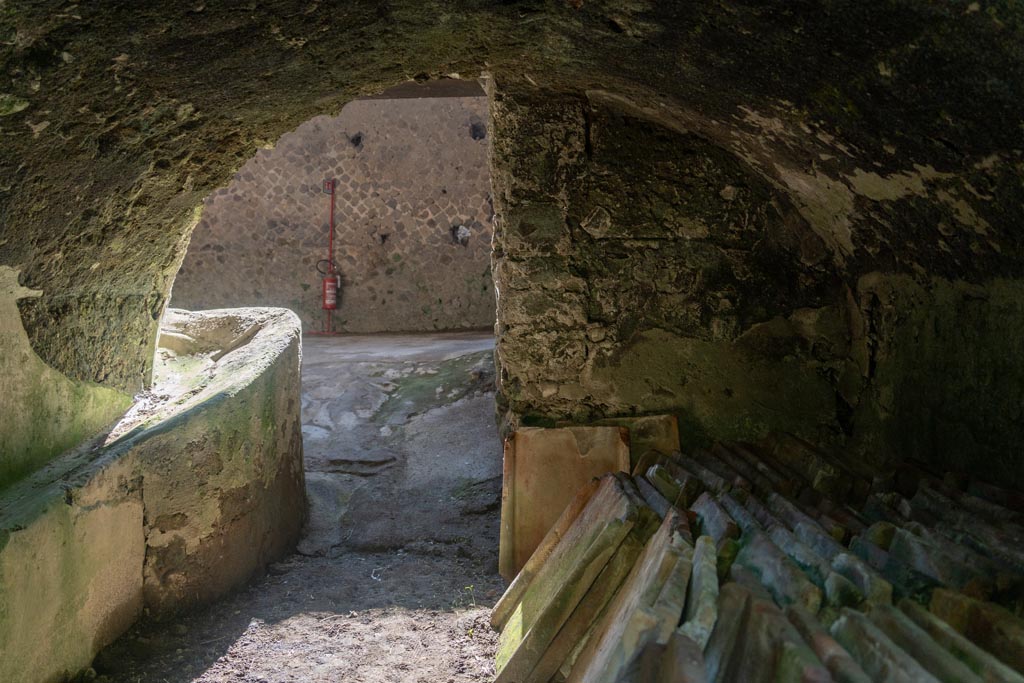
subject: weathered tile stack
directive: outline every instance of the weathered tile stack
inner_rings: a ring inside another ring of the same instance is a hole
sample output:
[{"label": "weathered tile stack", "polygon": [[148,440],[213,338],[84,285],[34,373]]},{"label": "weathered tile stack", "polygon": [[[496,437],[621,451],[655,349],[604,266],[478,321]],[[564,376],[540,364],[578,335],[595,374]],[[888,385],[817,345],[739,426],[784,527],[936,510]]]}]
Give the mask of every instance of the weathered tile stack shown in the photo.
[{"label": "weathered tile stack", "polygon": [[493,611],[492,626],[501,631],[497,659],[498,683],[677,681],[683,682],[832,681],[851,683],[881,681],[925,683],[1024,682],[1024,496],[958,474],[936,475],[920,464],[906,463],[880,476],[826,454],[791,436],[782,436],[760,445],[721,443],[685,456],[648,451],[635,461],[632,474],[612,473],[583,487],[523,567]]}]

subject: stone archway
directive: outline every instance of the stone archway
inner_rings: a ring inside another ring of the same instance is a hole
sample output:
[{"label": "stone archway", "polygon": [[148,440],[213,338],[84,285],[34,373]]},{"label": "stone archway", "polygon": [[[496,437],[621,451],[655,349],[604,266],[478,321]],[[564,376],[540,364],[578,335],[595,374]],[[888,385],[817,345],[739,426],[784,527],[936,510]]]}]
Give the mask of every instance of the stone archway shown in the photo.
[{"label": "stone archway", "polygon": [[[857,462],[914,456],[944,467],[971,467],[1006,482],[1021,483],[1021,399],[1024,259],[1018,232],[1024,198],[1018,112],[1024,96],[1023,19],[1016,8],[912,1],[864,9],[855,3],[799,2],[783,9],[753,0],[728,3],[509,2],[483,8],[479,3],[360,2],[332,9],[284,0],[269,6],[156,3],[55,8],[24,0],[9,5],[0,20],[5,48],[0,96],[0,265],[20,271],[18,286],[43,292],[17,304],[33,352],[68,380],[98,384],[124,400],[149,382],[158,324],[200,202],[259,148],[307,118],[396,83],[487,71],[493,75],[496,244],[501,410],[509,426],[668,410],[683,416],[690,439],[750,435],[781,427],[822,443],[847,446]],[[7,372],[0,387],[6,398],[44,423],[61,410],[84,414],[82,401],[35,406]]]},{"label": "stone archway", "polygon": [[[299,5],[230,9],[214,7],[81,8],[53,14],[24,2],[3,18],[5,32],[15,37],[8,63],[10,86],[5,96],[4,196],[0,262],[21,269],[21,284],[44,292],[18,304],[29,338],[43,360],[73,379],[92,381],[130,395],[148,382],[156,326],[200,201],[266,142],[311,116],[401,81],[488,70],[494,75],[496,103],[526,104],[526,117],[513,117],[505,135],[522,143],[518,151],[499,150],[496,176],[508,177],[503,197],[508,235],[523,225],[534,231],[524,244],[544,267],[512,278],[543,282],[548,264],[571,273],[576,265],[557,239],[541,244],[548,229],[573,234],[595,208],[565,194],[564,174],[598,170],[553,150],[589,152],[590,106],[571,104],[602,88],[647,113],[637,119],[670,119],[753,168],[777,199],[801,244],[783,245],[789,255],[754,267],[753,278],[774,274],[796,283],[808,266],[832,271],[841,284],[831,297],[860,330],[881,324],[876,306],[846,306],[846,289],[860,302],[875,296],[902,311],[947,303],[947,312],[979,299],[958,280],[992,291],[994,273],[1012,290],[1022,272],[1012,232],[1020,207],[1014,112],[1022,66],[1004,22],[972,14],[965,22],[924,2],[865,15],[852,8],[765,14],[755,1],[730,11],[714,6],[584,4],[546,8],[516,2],[485,9],[472,5],[350,4],[340,15]],[[998,349],[1007,319],[1000,304],[977,311],[987,330],[981,337],[934,344],[925,364],[893,368],[894,378],[941,372],[947,348],[984,348],[985,365],[1000,378],[1017,376]],[[874,380],[840,364],[820,367],[838,398],[830,436],[847,439],[859,384]],[[890,415],[903,414],[916,421],[915,399],[896,407],[886,397],[891,389],[871,386],[882,401],[862,418],[870,433],[863,452],[887,448]],[[708,329],[718,316],[706,306],[694,314],[695,337],[733,337],[753,324],[790,316],[804,304],[781,301],[741,323],[742,330]],[[547,341],[567,358],[587,351],[585,318],[598,303],[583,304],[583,316]],[[966,391],[987,414],[998,410],[966,375],[925,414],[949,415]],[[929,443],[978,443],[983,417],[972,428]],[[909,278],[907,286],[879,283],[873,272]],[[636,329],[662,328],[662,322],[641,314]],[[538,403],[529,411],[566,413],[565,407]],[[1008,442],[990,441],[983,449],[997,455]],[[891,358],[909,353],[902,342],[885,352]],[[824,240],[831,257],[822,261],[814,240]],[[721,197],[697,212],[718,210],[728,199]],[[657,148],[673,139],[656,136],[644,143]],[[970,62],[972,76],[946,67]],[[1012,426],[1002,423],[998,431],[1018,439]]]}]

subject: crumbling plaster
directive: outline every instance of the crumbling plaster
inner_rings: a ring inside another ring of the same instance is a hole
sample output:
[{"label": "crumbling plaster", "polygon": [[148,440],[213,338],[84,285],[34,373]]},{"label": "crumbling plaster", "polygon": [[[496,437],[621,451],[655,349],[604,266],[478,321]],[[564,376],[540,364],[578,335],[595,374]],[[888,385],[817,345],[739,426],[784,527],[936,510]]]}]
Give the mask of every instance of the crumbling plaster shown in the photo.
[{"label": "crumbling plaster", "polygon": [[[869,246],[889,237],[887,229],[913,199],[931,197],[954,228],[945,231],[976,257],[1002,258],[980,201],[977,209],[956,208],[972,193],[961,180],[925,165],[885,176],[860,170],[834,175],[801,167],[784,146],[766,157],[765,139],[787,138],[784,122],[743,111],[750,130],[730,128],[647,93],[629,98],[597,90],[559,100],[528,82],[495,82],[492,159],[497,213],[494,264],[498,299],[501,405],[506,427],[661,411],[678,413],[685,442],[693,446],[714,438],[755,438],[779,430],[847,448],[851,456],[871,463],[911,456],[952,468],[971,466],[995,479],[1019,481],[1024,473],[1011,451],[1024,437],[1012,410],[1022,367],[1016,348],[1024,320],[1020,305],[1021,280],[977,275],[973,282],[935,272],[966,273],[963,254],[925,243],[904,243],[899,253],[909,273],[888,267]],[[839,144],[804,130],[820,158],[844,153]]]}]

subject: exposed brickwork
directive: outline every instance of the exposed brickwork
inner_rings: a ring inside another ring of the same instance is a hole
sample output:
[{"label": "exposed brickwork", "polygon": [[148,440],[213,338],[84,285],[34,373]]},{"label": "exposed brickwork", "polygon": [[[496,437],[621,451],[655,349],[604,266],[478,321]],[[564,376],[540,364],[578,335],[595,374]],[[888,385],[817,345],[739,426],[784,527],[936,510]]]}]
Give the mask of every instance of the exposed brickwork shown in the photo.
[{"label": "exposed brickwork", "polygon": [[494,297],[489,265],[492,214],[486,156],[487,101],[485,97],[449,97],[445,98],[357,100],[347,105],[338,117],[318,116],[282,137],[274,149],[262,150],[240,169],[231,184],[210,194],[173,290],[173,306],[194,309],[254,305],[287,307],[299,314],[305,330],[321,330],[320,281],[314,266],[327,252],[329,199],[322,191],[324,178],[337,179],[335,258],[343,274],[343,288],[334,330],[356,332],[421,330],[487,327],[494,323]]}]

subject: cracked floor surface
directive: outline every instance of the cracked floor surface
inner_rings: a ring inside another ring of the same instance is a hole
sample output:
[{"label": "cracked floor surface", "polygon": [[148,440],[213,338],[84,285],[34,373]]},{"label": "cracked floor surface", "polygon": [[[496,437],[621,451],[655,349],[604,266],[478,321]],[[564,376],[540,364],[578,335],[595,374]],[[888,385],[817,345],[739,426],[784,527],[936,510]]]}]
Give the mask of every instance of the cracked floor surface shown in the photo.
[{"label": "cracked floor surface", "polygon": [[310,518],[296,553],[269,568],[267,575],[202,611],[165,623],[142,622],[98,656],[94,666],[99,679],[127,683],[292,682],[460,682],[492,680],[495,637],[488,625],[489,610],[505,586],[496,571],[502,451],[494,423],[493,338],[480,332],[447,334],[305,338],[303,353],[303,426]]}]

